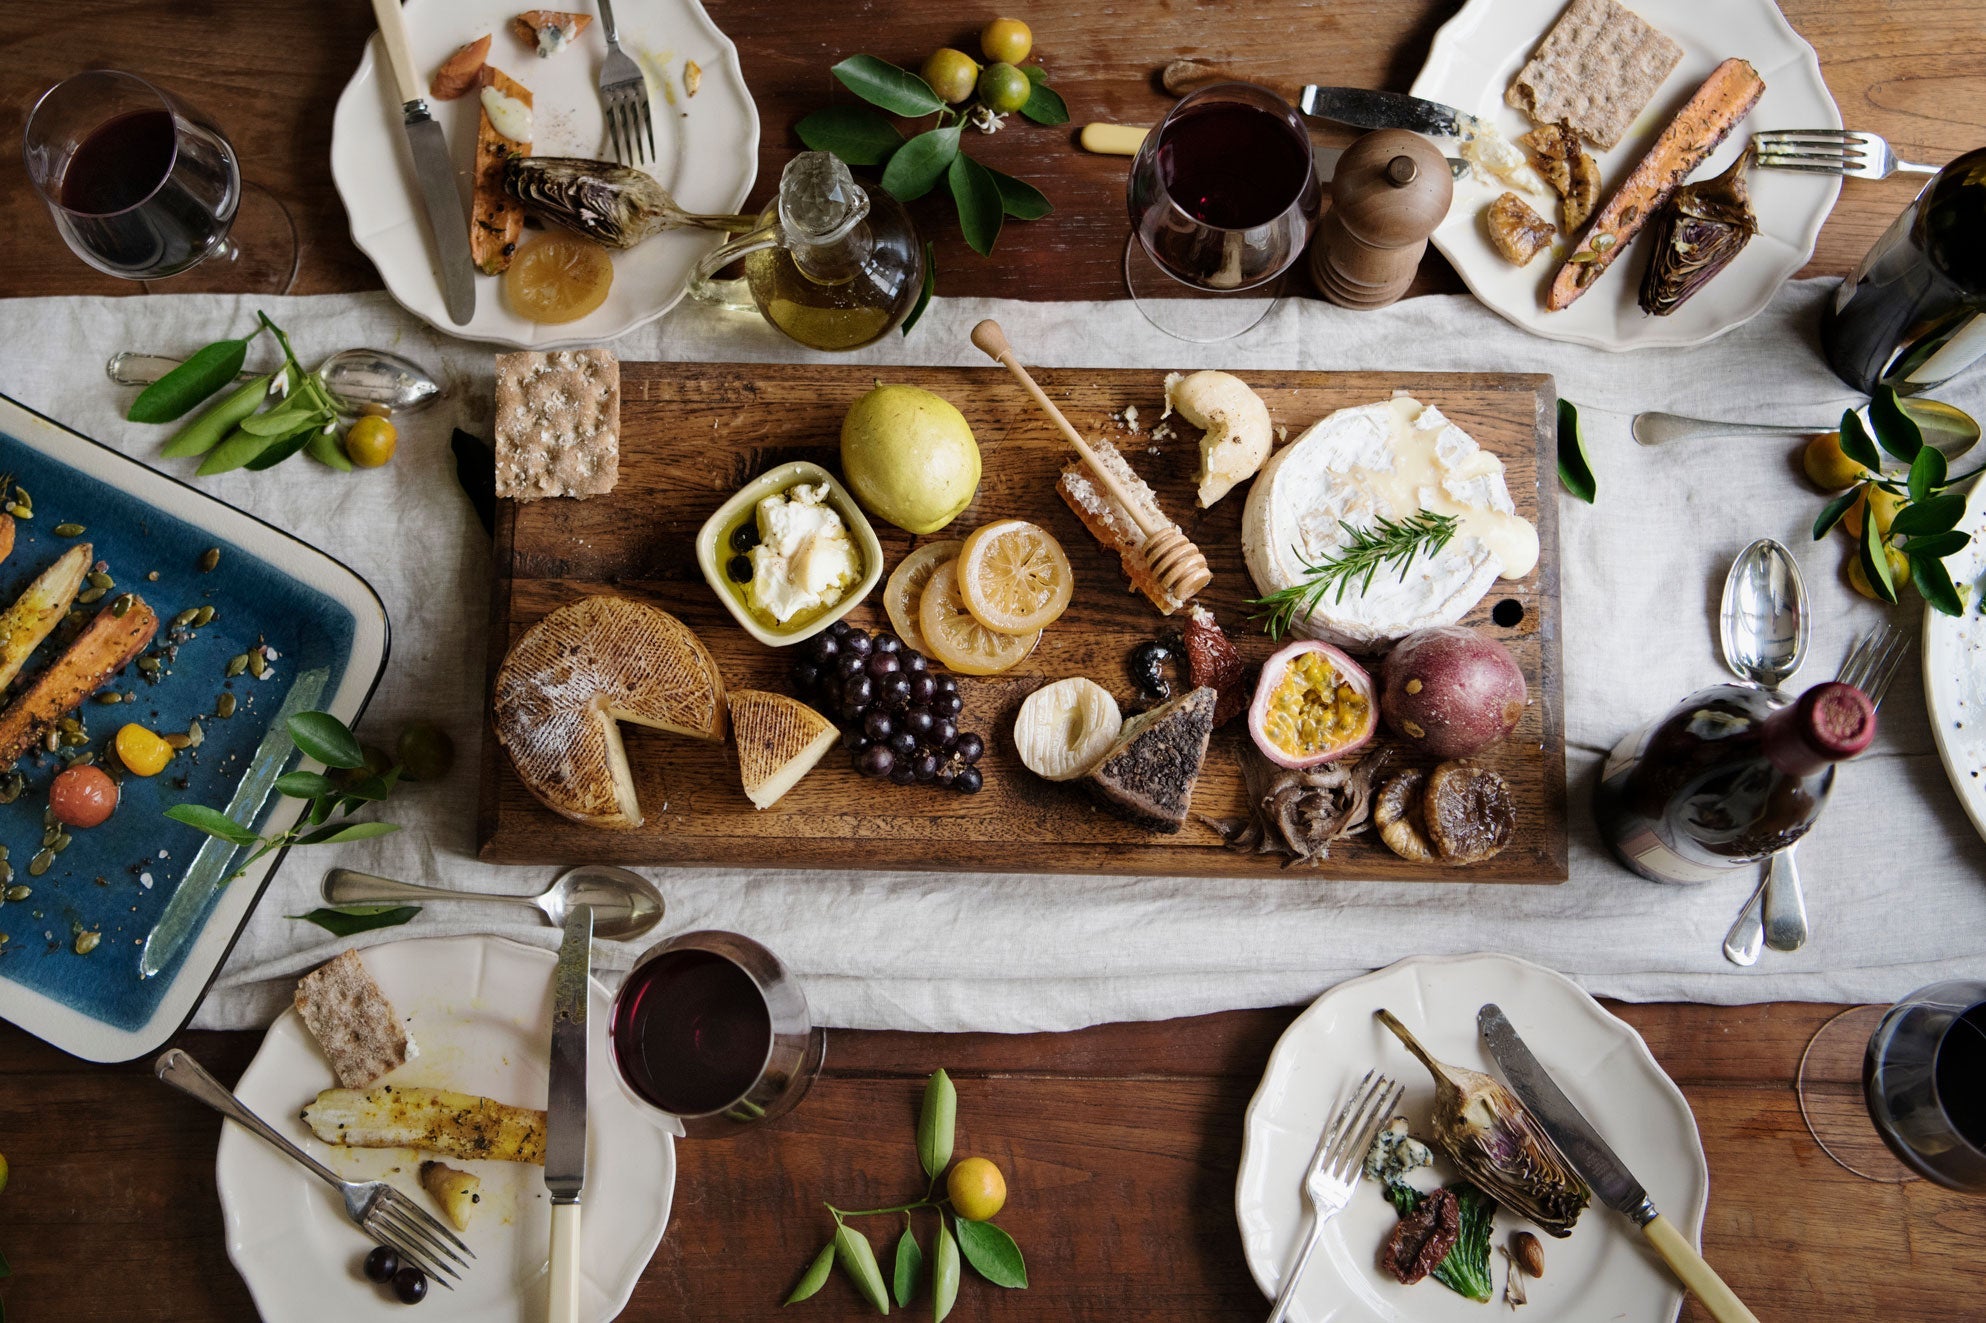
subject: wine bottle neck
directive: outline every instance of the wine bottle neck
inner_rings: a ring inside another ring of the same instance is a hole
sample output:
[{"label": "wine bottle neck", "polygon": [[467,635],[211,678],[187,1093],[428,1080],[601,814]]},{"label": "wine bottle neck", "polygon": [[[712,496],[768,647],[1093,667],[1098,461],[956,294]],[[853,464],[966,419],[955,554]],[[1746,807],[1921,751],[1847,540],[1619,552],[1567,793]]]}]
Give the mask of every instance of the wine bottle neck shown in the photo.
[{"label": "wine bottle neck", "polygon": [[1829,681],[1805,691],[1795,703],[1770,715],[1761,726],[1762,752],[1777,769],[1790,776],[1803,777],[1814,775],[1830,764],[1855,756],[1872,741],[1876,728],[1876,710],[1866,695],[1852,685]]}]

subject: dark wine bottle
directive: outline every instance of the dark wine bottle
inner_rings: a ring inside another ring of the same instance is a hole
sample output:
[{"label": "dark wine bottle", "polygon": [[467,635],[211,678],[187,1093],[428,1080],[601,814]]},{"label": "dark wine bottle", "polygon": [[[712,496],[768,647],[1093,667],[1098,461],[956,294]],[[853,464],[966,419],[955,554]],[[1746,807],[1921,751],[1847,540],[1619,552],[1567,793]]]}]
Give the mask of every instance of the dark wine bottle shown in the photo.
[{"label": "dark wine bottle", "polygon": [[1821,340],[1829,364],[1844,381],[1868,394],[1885,385],[1906,396],[1941,386],[1986,355],[1986,147],[1962,155],[1941,170],[1885,232],[1823,308]]},{"label": "dark wine bottle", "polygon": [[1874,737],[1877,716],[1867,697],[1853,686],[1830,681],[1811,688],[1790,705],[1780,706],[1759,688],[1719,685],[1690,696],[1656,722],[1624,738],[1606,761],[1594,799],[1601,837],[1621,863],[1650,880],[1677,883],[1710,882],[1792,845],[1811,828],[1827,800],[1837,763],[1862,751]]}]

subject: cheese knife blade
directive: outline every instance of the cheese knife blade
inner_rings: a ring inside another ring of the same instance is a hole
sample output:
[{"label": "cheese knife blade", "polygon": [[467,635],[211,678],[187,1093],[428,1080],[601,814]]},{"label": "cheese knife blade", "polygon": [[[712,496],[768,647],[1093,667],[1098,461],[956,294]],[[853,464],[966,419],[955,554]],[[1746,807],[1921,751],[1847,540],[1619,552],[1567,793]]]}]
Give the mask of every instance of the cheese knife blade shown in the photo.
[{"label": "cheese knife blade", "polygon": [[421,91],[405,29],[400,0],[372,0],[386,57],[402,103],[403,125],[430,235],[434,243],[445,306],[451,321],[460,326],[473,319],[476,304],[475,275],[469,247],[468,217],[457,184],[444,133],[431,114]]},{"label": "cheese knife blade", "polygon": [[1477,1026],[1508,1085],[1600,1200],[1626,1216],[1643,1234],[1684,1284],[1720,1323],[1758,1323],[1755,1317],[1668,1219],[1656,1210],[1645,1189],[1529,1049],[1500,1007],[1493,1003],[1480,1007]]},{"label": "cheese knife blade", "polygon": [[549,1283],[552,1323],[578,1323],[580,1296],[580,1196],[586,1178],[588,1005],[593,918],[592,907],[578,903],[569,910],[553,978],[553,1012],[548,1093],[544,1180],[552,1199]]},{"label": "cheese knife blade", "polygon": [[1305,85],[1298,104],[1305,115],[1365,129],[1405,129],[1433,136],[1463,137],[1476,130],[1477,118],[1447,105],[1410,95],[1359,88]]}]

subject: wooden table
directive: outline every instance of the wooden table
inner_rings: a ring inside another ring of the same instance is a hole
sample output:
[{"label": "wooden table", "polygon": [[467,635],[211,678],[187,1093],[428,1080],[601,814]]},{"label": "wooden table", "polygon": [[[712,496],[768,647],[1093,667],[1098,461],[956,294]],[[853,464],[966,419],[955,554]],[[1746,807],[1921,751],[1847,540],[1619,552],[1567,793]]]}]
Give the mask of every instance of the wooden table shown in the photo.
[{"label": "wooden table", "polygon": [[[1242,1113],[1287,1009],[1033,1036],[836,1033],[826,1074],[803,1110],[759,1136],[683,1147],[674,1222],[624,1317],[644,1320],[770,1317],[824,1234],[819,1200],[891,1202],[906,1191],[908,1139],[923,1074],[943,1064],[960,1080],[963,1148],[999,1161],[1015,1192],[1003,1219],[1027,1252],[1033,1289],[1005,1294],[969,1278],[954,1319],[1258,1319],[1265,1309],[1244,1268],[1231,1210]],[[1986,1207],[1929,1186],[1866,1183],[1833,1165],[1803,1129],[1792,1084],[1803,1045],[1834,1008],[1783,1004],[1738,1008],[1665,1005],[1616,1008],[1639,1028],[1696,1108],[1713,1179],[1705,1251],[1765,1323],[1814,1317],[1867,1322],[1986,1317]],[[154,1084],[146,1067],[89,1067],[0,1026],[0,1144],[14,1170],[0,1205],[0,1245],[15,1273],[0,1289],[14,1323],[252,1318],[251,1302],[225,1259],[211,1173],[218,1118]],[[299,294],[377,288],[376,273],[352,245],[326,170],[330,110],[372,25],[365,5],[21,0],[0,14],[0,142],[17,141],[25,108],[40,88],[86,64],[134,68],[187,97],[227,128],[254,178],[284,198],[303,236]],[[1274,84],[1319,80],[1405,89],[1452,4],[1375,0],[1178,5],[1147,11],[1103,0],[1022,7],[1075,121],[1151,122],[1164,110],[1152,71],[1187,54],[1231,62]],[[1906,158],[1939,161],[1978,144],[1986,121],[1986,0],[1788,0],[1787,15],[1816,49],[1847,121],[1887,135]],[[1070,131],[1023,129],[977,144],[989,163],[1040,184],[1059,208],[1051,219],[1006,230],[995,262],[972,257],[949,224],[938,229],[941,292],[1060,299],[1119,297],[1124,163],[1076,153]],[[755,201],[769,196],[800,113],[839,97],[825,67],[860,49],[912,65],[937,44],[966,45],[983,13],[874,0],[802,11],[785,0],[708,0],[714,19],[736,38],[765,124]],[[60,245],[10,150],[0,152],[0,230],[10,237],[0,296],[134,292],[85,268]],[[1910,195],[1911,180],[1847,186],[1806,273],[1845,273]],[[193,1033],[181,1042],[227,1080],[247,1064],[258,1035]],[[839,1279],[794,1317],[866,1317]],[[1430,257],[1417,292],[1459,290],[1454,273]]]}]

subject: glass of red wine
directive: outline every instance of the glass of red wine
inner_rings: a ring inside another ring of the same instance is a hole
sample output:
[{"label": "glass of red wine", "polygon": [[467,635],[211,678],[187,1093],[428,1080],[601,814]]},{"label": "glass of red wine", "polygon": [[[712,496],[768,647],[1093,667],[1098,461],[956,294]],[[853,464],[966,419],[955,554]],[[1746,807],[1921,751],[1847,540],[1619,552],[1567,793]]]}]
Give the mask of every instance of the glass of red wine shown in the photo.
[{"label": "glass of red wine", "polygon": [[615,998],[610,1023],[610,1045],[622,1084],[639,1102],[674,1119],[691,1138],[723,1137],[789,1112],[807,1092],[825,1059],[825,1031],[812,1025],[804,993],[788,969],[766,947],[738,934],[703,930],[675,937],[641,955]]},{"label": "glass of red wine", "polygon": [[1305,122],[1289,104],[1265,88],[1238,82],[1213,85],[1183,97],[1145,139],[1131,170],[1127,201],[1133,230],[1123,255],[1126,280],[1137,306],[1153,324],[1179,338],[1204,343],[1233,338],[1258,323],[1275,303],[1276,283],[1304,251],[1322,196]]},{"label": "glass of red wine", "polygon": [[1965,1193],[1986,1195],[1986,981],[1954,980],[1923,987],[1891,1007],[1860,1007],[1835,1016],[1815,1034],[1802,1058],[1798,1087],[1803,1117],[1819,1145],[1846,1169],[1873,1180],[1901,1182],[1921,1177]]},{"label": "glass of red wine", "polygon": [[285,210],[272,195],[242,180],[236,153],[219,129],[179,100],[136,75],[114,70],[92,70],[69,78],[44,92],[28,115],[22,143],[26,170],[70,249],[92,267],[113,276],[142,282],[175,278],[173,291],[285,292],[294,280],[298,258],[295,230]]}]

